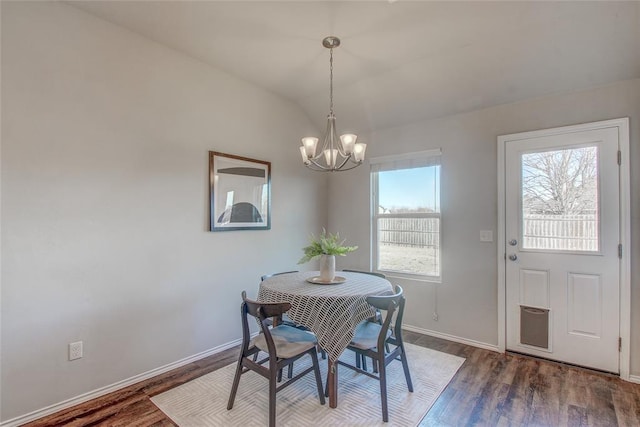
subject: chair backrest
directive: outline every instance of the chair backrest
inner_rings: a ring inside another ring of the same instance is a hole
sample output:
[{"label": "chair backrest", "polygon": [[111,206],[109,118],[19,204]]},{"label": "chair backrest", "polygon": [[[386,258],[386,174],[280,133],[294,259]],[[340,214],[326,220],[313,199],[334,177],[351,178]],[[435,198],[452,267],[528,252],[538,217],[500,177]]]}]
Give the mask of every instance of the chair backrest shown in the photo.
[{"label": "chair backrest", "polygon": [[[290,309],[291,305],[290,303],[264,303],[252,300],[247,298],[246,291],[242,291],[241,295],[242,297],[242,316],[243,320],[247,320],[247,315],[257,318],[263,324],[265,319],[268,319],[274,317],[279,317]],[[268,321],[265,326],[269,326]]]},{"label": "chair backrest", "polygon": [[391,295],[371,296],[366,298],[367,303],[378,309],[386,311],[386,315],[382,324],[382,328],[378,338],[379,344],[378,349],[383,344],[394,315],[395,314],[394,334],[396,338],[401,339],[401,329],[405,304],[405,300],[402,287],[396,284],[395,289],[395,293]]},{"label": "chair backrest", "polygon": [[242,291],[241,315],[243,335],[242,352],[246,355],[251,339],[251,335],[249,327],[248,317],[251,316],[257,319],[266,340],[270,355],[275,355],[276,351],[274,343],[269,330],[271,323],[266,320],[275,317],[281,319],[282,315],[291,308],[291,303],[262,303],[247,298],[246,291]]},{"label": "chair backrest", "polygon": [[385,275],[382,273],[377,272],[365,271],[349,269],[344,269],[341,271],[347,272],[351,272],[358,273],[367,274],[379,277],[385,279],[386,279],[386,275]]},{"label": "chair backrest", "polygon": [[290,271],[274,273],[261,276],[261,281],[263,281],[267,279],[268,278],[279,275],[291,273],[296,273],[299,271],[297,270],[293,270],[295,271]]}]

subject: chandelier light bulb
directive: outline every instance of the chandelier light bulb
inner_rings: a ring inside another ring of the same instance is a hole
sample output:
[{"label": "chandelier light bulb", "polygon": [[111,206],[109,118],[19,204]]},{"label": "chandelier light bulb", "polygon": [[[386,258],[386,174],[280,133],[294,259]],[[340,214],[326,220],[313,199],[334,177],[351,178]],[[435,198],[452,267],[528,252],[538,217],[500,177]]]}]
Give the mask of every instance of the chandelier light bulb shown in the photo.
[{"label": "chandelier light bulb", "polygon": [[309,157],[307,154],[304,146],[301,146],[299,147],[302,159],[305,165],[309,164],[310,162]]},{"label": "chandelier light bulb", "polygon": [[344,134],[340,136],[340,138],[342,145],[343,150],[346,155],[349,155],[353,153],[354,147],[355,144],[357,139],[357,135],[353,134]]},{"label": "chandelier light bulb", "polygon": [[312,137],[304,137],[306,138],[302,138],[302,144],[306,153],[307,158],[314,158],[316,154],[316,149],[318,141],[318,138]]},{"label": "chandelier light bulb", "polygon": [[366,148],[366,144],[362,143],[356,143],[354,147],[354,160],[359,163],[360,163],[364,160]]},{"label": "chandelier light bulb", "polygon": [[324,152],[325,160],[328,166],[332,168],[335,168],[338,154],[338,149],[325,149]]}]

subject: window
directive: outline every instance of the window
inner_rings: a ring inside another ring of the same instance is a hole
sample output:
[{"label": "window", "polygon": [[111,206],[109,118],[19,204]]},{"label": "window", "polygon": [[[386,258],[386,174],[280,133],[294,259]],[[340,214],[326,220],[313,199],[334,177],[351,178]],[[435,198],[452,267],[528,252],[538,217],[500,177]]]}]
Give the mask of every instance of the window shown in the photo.
[{"label": "window", "polygon": [[597,252],[600,248],[599,232],[600,228],[598,176],[598,146],[583,146],[526,153],[521,155],[521,166],[522,172],[521,185],[522,249],[532,250],[555,251]]},{"label": "window", "polygon": [[371,159],[371,168],[373,212],[372,237],[374,262],[374,269],[393,275],[439,280],[441,273],[441,259],[440,168],[440,150],[432,150],[427,152],[415,153],[408,155]]}]

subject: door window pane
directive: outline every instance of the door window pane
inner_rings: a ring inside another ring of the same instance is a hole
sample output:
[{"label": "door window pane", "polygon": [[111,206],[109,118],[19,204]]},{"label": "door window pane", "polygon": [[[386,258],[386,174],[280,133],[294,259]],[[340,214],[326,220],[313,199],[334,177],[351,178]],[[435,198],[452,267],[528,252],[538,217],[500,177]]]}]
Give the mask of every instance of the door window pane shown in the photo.
[{"label": "door window pane", "polygon": [[521,160],[522,181],[522,248],[538,250],[599,251],[598,147],[593,146],[522,154]]}]

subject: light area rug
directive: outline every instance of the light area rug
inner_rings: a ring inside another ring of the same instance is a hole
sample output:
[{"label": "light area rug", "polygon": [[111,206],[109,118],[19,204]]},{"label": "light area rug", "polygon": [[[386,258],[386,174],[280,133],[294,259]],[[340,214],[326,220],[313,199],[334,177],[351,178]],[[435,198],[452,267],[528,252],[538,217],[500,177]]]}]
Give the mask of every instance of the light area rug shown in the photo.
[{"label": "light area rug", "polygon": [[[338,372],[338,408],[329,409],[328,400],[324,406],[319,404],[314,377],[311,373],[276,394],[277,426],[417,426],[466,359],[406,343],[408,359],[414,388],[413,394],[408,391],[401,362],[395,360],[387,366],[389,423],[382,423],[380,389],[378,381],[341,366]],[[225,426],[264,426],[268,424],[268,380],[253,372],[249,372],[242,375],[234,406],[229,412],[226,408],[236,366],[234,363],[160,394],[150,399],[180,427]],[[311,365],[310,358],[306,356],[294,364],[294,374]],[[340,357],[354,363],[354,354],[348,350]],[[320,359],[323,382],[326,378],[327,362]]]}]

